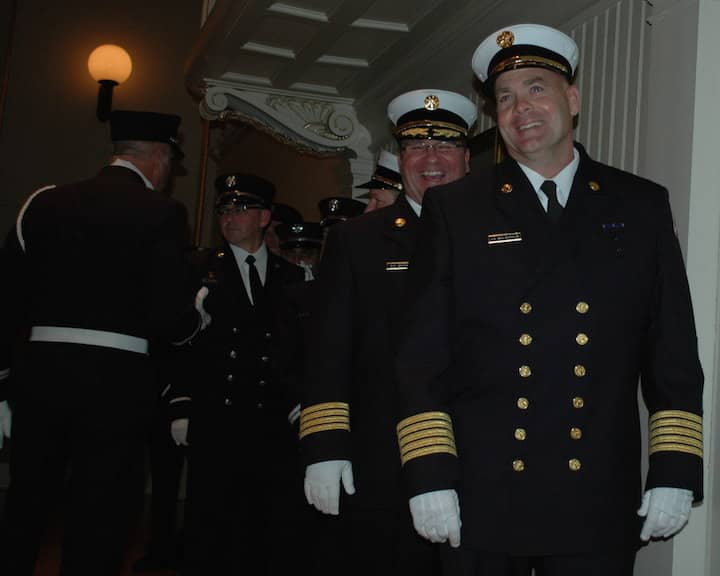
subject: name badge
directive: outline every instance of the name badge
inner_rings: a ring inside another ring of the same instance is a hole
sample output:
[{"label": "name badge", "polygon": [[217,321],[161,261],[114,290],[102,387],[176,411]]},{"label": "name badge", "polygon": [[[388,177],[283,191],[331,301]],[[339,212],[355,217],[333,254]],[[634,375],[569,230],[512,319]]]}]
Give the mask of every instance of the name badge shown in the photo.
[{"label": "name badge", "polygon": [[385,266],[385,271],[401,271],[408,270],[409,266],[409,261],[405,260],[401,261],[386,261]]},{"label": "name badge", "polygon": [[518,242],[522,242],[522,235],[519,231],[517,232],[508,232],[502,233],[488,234],[488,245],[495,245]]}]

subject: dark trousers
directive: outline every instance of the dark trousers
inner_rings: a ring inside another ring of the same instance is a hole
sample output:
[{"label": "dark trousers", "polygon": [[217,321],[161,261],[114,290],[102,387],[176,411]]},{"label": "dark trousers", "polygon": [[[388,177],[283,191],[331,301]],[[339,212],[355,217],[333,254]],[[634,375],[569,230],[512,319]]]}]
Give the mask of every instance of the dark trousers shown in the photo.
[{"label": "dark trousers", "polygon": [[161,397],[153,419],[152,433],[149,445],[151,488],[150,543],[148,553],[159,558],[172,560],[178,551],[178,523],[177,519],[178,495],[183,465],[185,460],[185,447],[176,445],[170,433],[170,422],[167,403]]},{"label": "dark trousers", "polygon": [[534,576],[632,576],[636,552],[623,550],[604,553],[593,553],[573,555],[528,556],[511,556],[504,554],[453,549],[448,546],[443,546],[443,576],[530,576],[534,568]]},{"label": "dark trousers", "polygon": [[314,532],[311,542],[310,556],[315,560],[315,573],[319,576],[336,576],[340,566],[345,576],[438,576],[440,572],[440,562],[439,547],[420,537],[413,528],[407,500],[404,495],[399,494],[396,507],[373,507],[359,502],[356,496],[350,496],[341,493],[340,515],[336,516],[315,513],[310,529]]},{"label": "dark trousers", "polygon": [[[276,425],[267,425],[256,418],[250,426],[248,415],[222,405],[218,411],[203,410],[199,406],[193,406],[194,412],[190,419],[188,456],[187,499],[185,507],[184,550],[181,572],[182,576],[204,576],[219,574],[226,576],[246,575],[252,568],[252,574],[259,576],[276,576],[305,572],[307,565],[307,551],[303,544],[307,532],[302,519],[307,510],[304,500],[298,456],[293,452],[291,443],[275,437],[280,426],[290,427],[281,420]],[[196,415],[201,409],[203,416]]]},{"label": "dark trousers", "polygon": [[7,493],[4,518],[0,524],[0,575],[31,576],[40,549],[44,541],[48,521],[61,495],[66,494],[68,499],[63,508],[63,534],[61,572],[64,576],[111,575],[118,573],[127,540],[129,525],[141,508],[143,453],[149,415],[157,392],[147,356],[112,349],[71,344],[30,343],[24,360],[15,374],[17,399],[13,416],[13,438],[10,457],[10,485]]}]

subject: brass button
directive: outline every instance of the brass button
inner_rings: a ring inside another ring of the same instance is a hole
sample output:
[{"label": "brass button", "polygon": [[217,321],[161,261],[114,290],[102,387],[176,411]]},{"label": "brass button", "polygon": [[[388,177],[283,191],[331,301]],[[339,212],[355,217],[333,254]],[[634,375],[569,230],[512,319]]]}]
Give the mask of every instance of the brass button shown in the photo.
[{"label": "brass button", "polygon": [[260,387],[264,387],[267,383],[267,381],[263,379],[259,380],[258,384]]},{"label": "brass button", "polygon": [[258,402],[256,406],[259,409],[263,409],[264,406],[262,402]]},{"label": "brass button", "polygon": [[579,409],[583,408],[584,406],[584,399],[581,397],[576,397],[572,399],[573,406],[574,408]]},{"label": "brass button", "polygon": [[530,314],[532,310],[532,306],[529,302],[525,302],[521,304],[520,309],[521,313],[524,314]]},{"label": "brass button", "polygon": [[516,472],[523,472],[525,468],[525,464],[523,460],[517,459],[513,461],[513,470]]},{"label": "brass button", "polygon": [[270,357],[266,355],[264,355],[260,358],[263,363],[268,363],[270,359]]},{"label": "brass button", "polygon": [[232,333],[234,334],[238,334],[240,332],[239,328],[235,327],[232,328]]},{"label": "brass button", "polygon": [[237,357],[237,352],[235,350],[231,350],[229,354],[230,358],[232,359],[236,359]]},{"label": "brass button", "polygon": [[401,217],[399,217],[395,219],[393,224],[396,229],[400,229],[405,227],[407,223],[406,219]]},{"label": "brass button", "polygon": [[574,427],[570,429],[570,436],[572,440],[580,440],[582,437],[582,431],[580,428]]},{"label": "brass button", "polygon": [[224,403],[227,406],[231,406],[232,404],[232,400],[229,398],[225,398]]},{"label": "brass button", "polygon": [[232,374],[227,374],[226,377],[226,381],[231,382],[234,380],[234,375]]},{"label": "brass button", "polygon": [[569,469],[574,472],[578,472],[581,468],[581,463],[579,459],[570,459],[568,463]]},{"label": "brass button", "polygon": [[522,428],[517,428],[514,433],[515,440],[522,441],[526,440],[527,434],[526,430]]},{"label": "brass button", "polygon": [[589,342],[589,338],[586,334],[582,333],[578,333],[576,337],[576,341],[578,345],[583,346],[584,346]]},{"label": "brass button", "polygon": [[576,365],[574,368],[574,374],[578,377],[584,377],[586,374],[586,368],[582,365]]},{"label": "brass button", "polygon": [[526,378],[530,376],[531,376],[532,372],[529,366],[524,365],[519,368],[519,373],[521,377]]},{"label": "brass button", "polygon": [[264,337],[266,340],[270,340],[272,337],[272,333],[270,331],[266,331],[264,335]]},{"label": "brass button", "polygon": [[533,340],[532,336],[528,334],[522,334],[519,339],[519,341],[523,346],[527,346],[531,344]]},{"label": "brass button", "polygon": [[598,182],[594,181],[590,181],[589,184],[590,189],[594,192],[596,192],[600,190],[600,186]]},{"label": "brass button", "polygon": [[580,314],[586,314],[589,310],[589,304],[583,301],[581,301],[577,303],[576,307],[576,311]]},{"label": "brass button", "polygon": [[523,397],[522,397],[517,400],[517,406],[522,410],[526,410],[528,409],[530,404],[528,399]]},{"label": "brass button", "polygon": [[502,194],[503,193],[507,194],[513,191],[513,187],[512,185],[508,183],[504,183],[501,187]]}]

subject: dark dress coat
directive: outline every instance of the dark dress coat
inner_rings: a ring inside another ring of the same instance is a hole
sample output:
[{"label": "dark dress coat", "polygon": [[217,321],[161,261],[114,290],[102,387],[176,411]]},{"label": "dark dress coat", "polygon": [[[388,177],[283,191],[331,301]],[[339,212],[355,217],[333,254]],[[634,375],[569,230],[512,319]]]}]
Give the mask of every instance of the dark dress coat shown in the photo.
[{"label": "dark dress coat", "polygon": [[[395,431],[394,387],[392,374],[394,335],[398,333],[405,281],[410,258],[414,249],[419,218],[403,195],[392,205],[331,227],[324,247],[309,323],[310,344],[306,353],[306,374],[303,391],[301,426],[301,447],[305,465],[338,458],[352,461],[356,495],[341,495],[340,516],[327,519],[331,532],[344,534],[334,551],[352,560],[345,564],[354,573],[400,574],[405,569],[414,574],[425,574],[432,569],[431,546],[416,535],[412,527],[406,498],[402,489]],[[340,429],[324,425],[333,421],[333,411],[322,408],[345,405],[350,417]]]},{"label": "dark dress coat", "polygon": [[304,280],[304,270],[269,252],[264,288],[266,307],[257,311],[251,303],[231,248],[226,244],[221,248],[197,253],[195,265],[201,284],[210,290],[203,305],[212,318],[210,325],[180,351],[182,372],[175,377],[168,396],[173,418],[189,417],[188,448],[188,468],[185,540],[185,574],[240,573],[250,565],[258,565],[258,574],[273,574],[288,569],[284,562],[296,562],[293,544],[298,540],[302,485],[297,442],[297,427],[290,424],[287,416],[299,402],[297,378],[299,341],[297,314],[286,292],[291,286]]},{"label": "dark dress coat", "polygon": [[640,532],[641,460],[638,378],[651,416],[651,454],[645,488],[664,486],[692,489],[696,500],[702,499],[702,371],[699,363],[692,307],[681,251],[674,232],[667,191],[656,184],[591,160],[578,144],[580,162],[562,218],[553,229],[531,185],[516,162],[509,160],[490,171],[426,193],[417,254],[411,273],[409,319],[396,362],[399,393],[400,440],[410,495],[453,487],[459,493],[463,548],[523,555],[567,554],[635,548]]},{"label": "dark dress coat", "polygon": [[[158,393],[153,364],[146,354],[84,343],[32,341],[13,359],[12,392],[14,403],[10,480],[5,518],[0,536],[0,573],[31,574],[47,515],[64,482],[68,461],[71,467],[69,491],[71,497],[65,520],[63,568],[69,572],[115,574],[119,567],[134,496],[141,499],[143,440]],[[20,212],[16,229],[8,235],[11,270],[3,270],[3,277],[13,279],[21,327],[44,326],[104,331],[149,340],[151,349],[190,336],[200,325],[193,306],[184,251],[187,234],[185,207],[164,194],[147,188],[139,175],[126,167],[106,166],[91,180],[41,190],[28,200]],[[19,328],[3,325],[3,330]]]}]

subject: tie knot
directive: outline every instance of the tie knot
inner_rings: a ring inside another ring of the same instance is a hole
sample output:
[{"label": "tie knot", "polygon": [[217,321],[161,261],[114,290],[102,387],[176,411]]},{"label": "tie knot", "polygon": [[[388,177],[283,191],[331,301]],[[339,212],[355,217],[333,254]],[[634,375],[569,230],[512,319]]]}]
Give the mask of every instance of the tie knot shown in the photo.
[{"label": "tie knot", "polygon": [[245,260],[248,265],[252,265],[255,263],[256,259],[253,255],[249,254],[246,258]]},{"label": "tie knot", "polygon": [[556,183],[552,180],[546,180],[541,184],[540,188],[548,197],[555,196],[556,192]]}]

